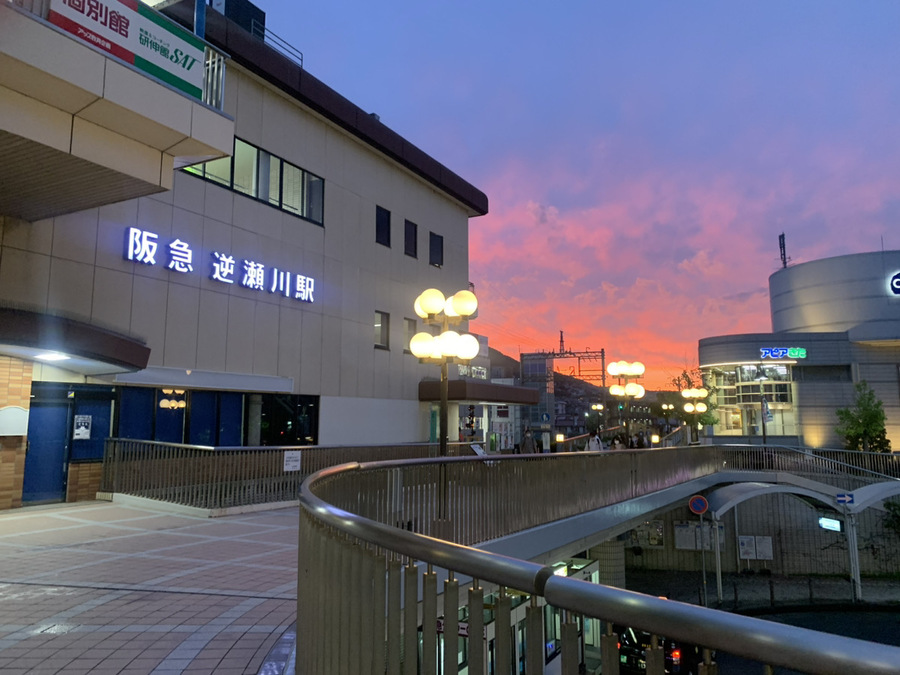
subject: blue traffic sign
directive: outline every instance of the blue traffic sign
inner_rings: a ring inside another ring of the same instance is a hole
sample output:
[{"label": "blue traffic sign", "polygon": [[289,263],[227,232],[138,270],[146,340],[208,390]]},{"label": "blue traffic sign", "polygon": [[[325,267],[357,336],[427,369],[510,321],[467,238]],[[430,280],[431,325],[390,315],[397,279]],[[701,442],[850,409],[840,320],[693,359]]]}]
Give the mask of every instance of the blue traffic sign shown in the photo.
[{"label": "blue traffic sign", "polygon": [[854,504],[854,497],[853,493],[843,493],[836,495],[836,500],[838,504]]},{"label": "blue traffic sign", "polygon": [[703,495],[694,495],[689,500],[689,508],[694,514],[701,515],[708,510],[708,501]]}]

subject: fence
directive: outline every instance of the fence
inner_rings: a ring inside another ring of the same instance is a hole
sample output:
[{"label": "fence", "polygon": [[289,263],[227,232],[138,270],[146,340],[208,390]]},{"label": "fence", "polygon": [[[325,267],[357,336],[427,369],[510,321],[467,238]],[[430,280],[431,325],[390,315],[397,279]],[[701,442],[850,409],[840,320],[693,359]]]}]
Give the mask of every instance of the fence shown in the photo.
[{"label": "fence", "polygon": [[[305,477],[324,468],[353,461],[377,461],[433,457],[438,454],[438,444],[416,444],[383,446],[307,447],[218,447],[183,445],[149,441],[109,438],[105,445],[100,491],[106,493],[120,493],[206,509],[220,509],[238,506],[296,500],[301,482]],[[467,445],[451,443],[448,447],[451,455],[473,453]]]},{"label": "fence", "polygon": [[[715,673],[711,648],[813,674],[869,675],[896,673],[900,649],[781,625],[555,575],[553,569],[460,545],[493,538],[611,503],[617,503],[740,464],[754,469],[761,462],[779,466],[800,462],[802,453],[728,449],[704,446],[670,450],[351,464],[324,470],[309,478],[301,490],[300,585],[298,592],[298,673],[456,673],[460,654],[464,653],[470,675],[484,674],[489,653],[492,673],[544,672],[545,625],[542,605],[551,605],[559,613],[561,651],[559,673],[574,675],[584,663],[578,635],[586,620],[605,623],[600,643],[603,675],[618,673],[619,657],[613,622],[705,647],[700,675]],[[662,675],[666,658],[655,639],[645,662],[647,675]],[[484,612],[486,584],[496,586],[490,642],[485,644]],[[513,627],[512,594],[529,596],[524,625]],[[802,467],[824,477],[837,470],[832,459],[815,457]],[[520,628],[524,633],[524,648],[519,659],[515,647]],[[440,594],[438,568],[444,585]]]}]

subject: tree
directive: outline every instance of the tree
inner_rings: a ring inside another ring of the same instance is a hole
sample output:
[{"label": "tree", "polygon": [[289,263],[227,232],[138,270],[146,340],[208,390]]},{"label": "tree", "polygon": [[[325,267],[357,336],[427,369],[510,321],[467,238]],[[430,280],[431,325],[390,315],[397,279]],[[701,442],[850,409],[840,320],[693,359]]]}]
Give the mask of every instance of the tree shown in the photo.
[{"label": "tree", "polygon": [[[697,367],[685,369],[677,376],[669,381],[679,392],[684,390],[705,387],[710,395],[704,400],[708,410],[696,417],[697,422],[704,426],[715,425],[719,423],[719,417],[715,411],[718,407],[714,401],[713,395],[717,388],[705,384],[702,371]],[[685,421],[692,421],[694,416],[684,412],[683,407],[685,400],[678,395],[675,409],[679,418]]]},{"label": "tree", "polygon": [[877,398],[873,389],[863,380],[855,385],[855,398],[852,407],[836,409],[838,424],[834,431],[843,439],[845,449],[858,450],[869,452],[891,452],[890,440],[886,436],[885,422],[886,418],[882,402]]}]

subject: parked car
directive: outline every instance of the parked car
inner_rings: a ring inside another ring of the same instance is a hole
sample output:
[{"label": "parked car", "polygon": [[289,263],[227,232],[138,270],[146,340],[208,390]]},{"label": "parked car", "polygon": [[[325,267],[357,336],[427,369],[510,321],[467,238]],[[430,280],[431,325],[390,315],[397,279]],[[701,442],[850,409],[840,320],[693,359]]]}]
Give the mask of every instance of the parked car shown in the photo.
[{"label": "parked car", "polygon": [[[644,675],[647,667],[645,652],[651,647],[651,637],[650,633],[623,626],[614,626],[614,630],[618,636],[619,647],[620,675]],[[702,649],[697,646],[684,643],[660,636],[658,640],[660,645],[664,648],[665,662],[664,668],[667,675],[697,675],[702,659]]]}]

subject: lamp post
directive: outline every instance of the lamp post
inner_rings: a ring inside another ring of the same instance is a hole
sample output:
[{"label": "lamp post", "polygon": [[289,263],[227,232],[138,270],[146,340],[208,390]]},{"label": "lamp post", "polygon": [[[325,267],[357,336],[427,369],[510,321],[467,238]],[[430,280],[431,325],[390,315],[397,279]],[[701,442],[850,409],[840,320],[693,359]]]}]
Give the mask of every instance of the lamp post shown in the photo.
[{"label": "lamp post", "polygon": [[641,378],[646,370],[644,364],[638,361],[630,363],[622,360],[608,364],[607,371],[610,375],[618,379],[618,383],[609,387],[609,391],[612,396],[623,399],[624,403],[626,444],[630,438],[630,428],[628,416],[630,400],[642,398],[645,394],[644,386],[630,380]]},{"label": "lamp post", "polygon": [[596,404],[591,404],[591,409],[597,414],[598,434],[604,424],[602,424],[605,407],[601,402]]},{"label": "lamp post", "polygon": [[449,362],[468,361],[477,356],[480,348],[476,337],[468,333],[461,334],[449,328],[471,317],[477,309],[477,297],[469,290],[460,290],[447,299],[440,290],[431,288],[419,295],[414,304],[415,313],[423,319],[425,324],[439,326],[441,331],[437,336],[424,331],[416,334],[410,339],[410,350],[421,362],[439,364],[441,369],[439,432],[440,457],[447,456],[448,432],[448,395],[449,387],[448,366]]},{"label": "lamp post", "polygon": [[700,445],[698,430],[699,416],[708,410],[707,404],[704,401],[710,392],[705,388],[700,388],[692,388],[684,390],[681,393],[684,398],[689,400],[684,405],[684,411],[692,416],[693,422],[691,425],[691,435],[689,445]]}]

